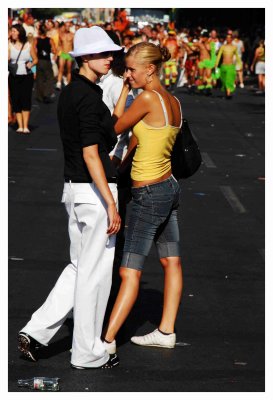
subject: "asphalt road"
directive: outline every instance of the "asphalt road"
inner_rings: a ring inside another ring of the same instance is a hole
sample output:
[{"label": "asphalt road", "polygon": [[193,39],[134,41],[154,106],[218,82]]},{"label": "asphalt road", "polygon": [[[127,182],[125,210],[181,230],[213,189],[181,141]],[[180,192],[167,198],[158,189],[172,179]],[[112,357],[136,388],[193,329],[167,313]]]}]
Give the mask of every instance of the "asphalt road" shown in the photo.
[{"label": "asphalt road", "polygon": [[34,98],[30,124],[33,132],[28,136],[17,134],[13,128],[9,129],[9,392],[24,391],[17,387],[17,379],[38,376],[60,377],[61,392],[263,392],[265,388],[264,374],[265,370],[265,297],[264,264],[265,250],[264,239],[265,219],[264,176],[265,130],[264,97],[256,95],[250,85],[238,90],[232,100],[226,101],[218,89],[209,97],[188,94],[185,88],[175,90],[186,117],[199,144],[203,157],[203,165],[193,177],[180,182],[182,188],[181,205],[179,210],[184,281],[183,297],[177,320],[177,347],[173,350],[132,346],[129,338],[134,334],[144,334],[155,328],[159,322],[162,308],[163,276],[154,247],[146,262],[139,298],[131,314],[117,339],[120,366],[112,370],[77,371],[70,369],[71,319],[61,328],[38,363],[30,363],[21,358],[17,348],[16,334],[43,302],[69,259],[69,244],[66,213],[61,203],[63,158],[56,117],[56,104],[40,104]]}]

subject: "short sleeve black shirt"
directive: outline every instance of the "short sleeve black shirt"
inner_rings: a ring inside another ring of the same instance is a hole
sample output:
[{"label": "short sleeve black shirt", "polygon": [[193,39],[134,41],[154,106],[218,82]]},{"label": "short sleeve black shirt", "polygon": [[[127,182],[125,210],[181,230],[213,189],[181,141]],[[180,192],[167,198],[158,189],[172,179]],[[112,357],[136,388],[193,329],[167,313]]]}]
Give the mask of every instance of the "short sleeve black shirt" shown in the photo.
[{"label": "short sleeve black shirt", "polygon": [[58,119],[61,139],[63,144],[64,156],[64,177],[78,182],[93,182],[84,161],[82,149],[85,147],[97,144],[100,158],[103,165],[106,177],[111,178],[117,176],[116,170],[111,161],[108,153],[113,149],[117,141],[110,112],[108,108],[102,100],[102,89],[97,85],[77,72],[72,72],[72,78],[71,83],[64,88],[60,95],[58,105]]}]

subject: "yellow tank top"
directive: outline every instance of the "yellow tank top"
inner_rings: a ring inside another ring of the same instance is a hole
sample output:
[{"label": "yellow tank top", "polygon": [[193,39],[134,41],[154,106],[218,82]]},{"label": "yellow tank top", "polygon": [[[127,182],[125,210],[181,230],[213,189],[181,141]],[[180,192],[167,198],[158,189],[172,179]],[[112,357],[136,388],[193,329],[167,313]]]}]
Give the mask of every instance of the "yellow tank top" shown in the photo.
[{"label": "yellow tank top", "polygon": [[158,92],[154,91],[158,95],[161,102],[165,118],[165,126],[158,128],[147,124],[141,119],[133,128],[133,133],[136,137],[138,142],[135,154],[133,159],[131,173],[131,178],[136,181],[150,180],[159,178],[169,171],[171,170],[171,154],[176,137],[182,125],[182,114],[179,100],[176,98],[180,106],[181,122],[179,127],[172,126],[168,122],[168,116],[163,98]]}]

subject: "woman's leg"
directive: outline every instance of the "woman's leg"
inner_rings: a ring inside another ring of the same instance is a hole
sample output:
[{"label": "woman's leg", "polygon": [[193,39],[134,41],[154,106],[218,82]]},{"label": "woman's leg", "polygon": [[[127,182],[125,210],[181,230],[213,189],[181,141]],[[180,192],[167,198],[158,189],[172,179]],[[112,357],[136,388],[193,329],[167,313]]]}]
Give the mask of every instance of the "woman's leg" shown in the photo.
[{"label": "woman's leg", "polygon": [[18,126],[18,129],[22,129],[24,128],[23,123],[23,117],[22,112],[16,112],[16,118]]},{"label": "woman's leg", "polygon": [[25,130],[28,129],[29,120],[30,116],[30,111],[22,111],[23,123],[23,127]]},{"label": "woman's leg", "polygon": [[160,331],[167,333],[174,333],[174,327],[177,314],[181,298],[183,285],[182,272],[181,257],[167,257],[165,258],[161,258],[160,261],[164,271],[164,295],[163,312],[161,321],[159,327]]},{"label": "woman's leg", "polygon": [[265,76],[263,73],[262,78],[262,86],[263,90],[262,88],[263,92],[265,89]]},{"label": "woman's leg", "polygon": [[240,84],[243,85],[244,84],[243,79],[243,70],[239,70],[241,71],[238,71],[238,75]]},{"label": "woman's leg", "polygon": [[258,76],[258,82],[259,90],[261,90],[262,92],[263,88],[263,76],[264,75],[260,74]]},{"label": "woman's leg", "polygon": [[115,302],[104,336],[104,339],[108,342],[112,342],[115,338],[117,333],[123,324],[130,312],[137,298],[139,290],[139,285],[142,272],[138,270],[124,267],[120,267],[120,275],[122,280],[116,301]]}]

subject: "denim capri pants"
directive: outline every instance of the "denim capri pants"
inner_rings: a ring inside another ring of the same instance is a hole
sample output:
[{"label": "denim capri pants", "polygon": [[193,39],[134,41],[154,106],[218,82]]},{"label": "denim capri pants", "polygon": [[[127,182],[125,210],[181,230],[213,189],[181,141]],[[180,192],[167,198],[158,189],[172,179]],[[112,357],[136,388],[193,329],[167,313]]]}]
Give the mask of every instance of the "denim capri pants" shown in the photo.
[{"label": "denim capri pants", "polygon": [[177,214],[179,205],[180,187],[175,178],[172,175],[165,180],[158,183],[132,188],[132,208],[126,233],[122,261],[121,266],[142,271],[145,260],[149,253],[154,240],[157,248],[159,258],[172,257],[180,256],[180,240]]}]

